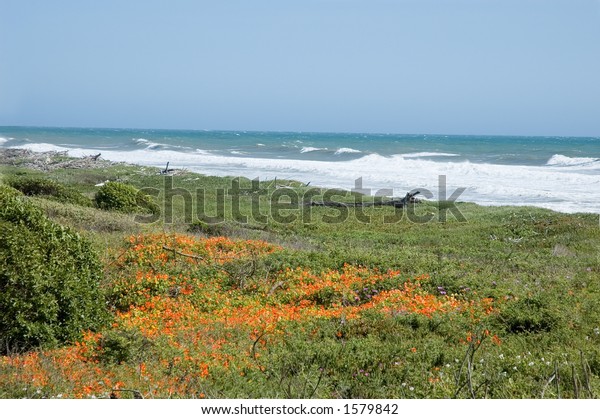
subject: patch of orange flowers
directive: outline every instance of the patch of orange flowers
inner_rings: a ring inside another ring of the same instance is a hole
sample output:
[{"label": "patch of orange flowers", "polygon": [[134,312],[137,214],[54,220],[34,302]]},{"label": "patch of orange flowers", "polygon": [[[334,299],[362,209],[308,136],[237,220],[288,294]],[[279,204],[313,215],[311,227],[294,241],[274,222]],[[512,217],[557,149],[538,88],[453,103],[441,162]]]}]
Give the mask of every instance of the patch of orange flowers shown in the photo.
[{"label": "patch of orange flowers", "polygon": [[[280,344],[290,324],[304,323],[320,318],[341,318],[352,320],[371,311],[390,317],[408,313],[430,317],[436,314],[449,315],[466,313],[474,317],[490,314],[494,309],[492,300],[472,301],[459,300],[453,296],[431,294],[422,287],[430,278],[426,275],[406,280],[397,270],[382,271],[346,264],[342,269],[317,272],[302,268],[283,270],[244,286],[226,269],[226,264],[236,262],[251,275],[254,264],[263,256],[280,251],[280,247],[261,241],[237,241],[222,237],[202,239],[180,235],[141,235],[129,237],[127,249],[109,266],[112,278],[110,285],[115,302],[114,318],[110,329],[97,333],[86,332],[79,342],[56,350],[0,358],[0,380],[10,379],[15,386],[42,388],[48,395],[61,391],[68,397],[106,397],[125,388],[143,388],[147,397],[189,396],[201,381],[220,371],[233,369],[242,377],[249,368],[264,369],[259,360],[266,346]],[[123,363],[106,362],[107,345],[105,335],[111,333],[134,331],[139,334],[137,340],[123,342],[120,349],[130,357]]]}]

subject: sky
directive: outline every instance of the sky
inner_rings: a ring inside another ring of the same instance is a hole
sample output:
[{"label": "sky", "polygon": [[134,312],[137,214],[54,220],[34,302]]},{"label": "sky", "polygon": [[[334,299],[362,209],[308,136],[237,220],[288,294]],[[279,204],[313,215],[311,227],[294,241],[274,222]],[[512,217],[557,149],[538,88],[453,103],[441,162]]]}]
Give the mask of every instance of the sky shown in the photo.
[{"label": "sky", "polygon": [[0,0],[0,125],[284,131],[520,135],[600,136],[600,0],[145,0]]}]

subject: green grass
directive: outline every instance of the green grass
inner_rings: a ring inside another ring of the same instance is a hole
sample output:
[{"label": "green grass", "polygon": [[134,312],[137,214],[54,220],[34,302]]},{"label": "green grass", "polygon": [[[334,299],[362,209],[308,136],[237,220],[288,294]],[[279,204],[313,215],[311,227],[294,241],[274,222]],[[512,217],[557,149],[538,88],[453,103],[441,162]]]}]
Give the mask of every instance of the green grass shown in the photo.
[{"label": "green grass", "polygon": [[[161,207],[161,216],[151,223],[138,222],[148,214],[131,215],[37,197],[29,198],[53,220],[76,229],[90,239],[106,265],[110,265],[122,247],[123,238],[143,233],[175,233],[200,236],[224,234],[233,238],[265,240],[285,248],[275,257],[265,259],[264,273],[301,266],[316,272],[342,268],[346,263],[379,270],[398,269],[407,277],[430,274],[431,280],[422,286],[429,292],[492,298],[502,302],[502,309],[483,326],[498,336],[502,345],[457,344],[467,326],[442,318],[425,319],[414,317],[361,319],[348,325],[346,344],[341,346],[335,338],[339,325],[325,320],[315,320],[312,328],[320,333],[308,335],[304,326],[291,333],[285,345],[268,353],[269,374],[253,371],[244,377],[223,374],[202,385],[209,397],[477,397],[518,398],[597,397],[600,393],[600,230],[598,214],[564,214],[533,207],[485,207],[469,203],[455,204],[467,221],[457,220],[445,210],[444,205],[426,201],[415,206],[413,215],[391,207],[348,209],[299,206],[294,209],[273,209],[272,195],[284,192],[283,185],[301,197],[310,188],[293,181],[260,182],[253,192],[249,179],[241,179],[241,190],[232,189],[232,179],[185,173],[172,177],[160,176],[157,169],[132,166],[116,166],[105,169],[58,170],[42,175],[92,199],[99,182],[119,180],[149,192]],[[1,171],[10,178],[41,177],[41,173],[4,166]],[[219,213],[218,202],[223,196],[223,221],[214,227],[208,218]],[[125,345],[123,336],[109,336],[112,346]],[[1,385],[0,397],[17,396]],[[200,210],[197,191],[204,192],[204,208]],[[261,216],[253,218],[253,202],[258,204]],[[433,387],[426,377],[443,378]],[[417,216],[432,219],[426,223],[413,222]],[[404,355],[412,346],[420,348],[416,354]],[[132,347],[143,346],[137,334]],[[115,348],[107,357],[121,357]],[[321,199],[320,191],[315,191],[315,200]],[[104,281],[112,281],[110,272]],[[238,216],[249,217],[245,223]],[[343,200],[352,202],[350,194]]]}]

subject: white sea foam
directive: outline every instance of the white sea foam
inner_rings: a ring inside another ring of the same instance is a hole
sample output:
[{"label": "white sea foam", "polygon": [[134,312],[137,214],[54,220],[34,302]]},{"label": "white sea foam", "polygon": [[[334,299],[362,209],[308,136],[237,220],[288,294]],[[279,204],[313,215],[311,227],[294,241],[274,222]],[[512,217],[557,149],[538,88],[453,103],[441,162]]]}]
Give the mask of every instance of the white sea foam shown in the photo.
[{"label": "white sea foam", "polygon": [[7,138],[1,137],[0,138],[0,145],[1,145],[9,141]]},{"label": "white sea foam", "polygon": [[[449,198],[458,187],[466,189],[456,200],[474,202],[485,205],[532,205],[567,212],[589,212],[600,213],[600,170],[576,170],[571,166],[550,165],[538,166],[486,164],[468,162],[440,162],[423,159],[408,158],[398,155],[386,157],[373,153],[350,161],[327,161],[255,158],[244,156],[225,156],[212,154],[202,150],[196,152],[145,148],[131,151],[101,150],[103,157],[110,160],[163,167],[168,160],[172,167],[186,168],[190,170],[211,175],[244,176],[250,178],[271,179],[275,177],[294,179],[318,186],[342,188],[348,190],[354,187],[356,179],[362,177],[362,188],[370,188],[374,194],[377,189],[392,188],[395,196],[403,196],[407,191],[418,189],[431,191],[431,199],[444,199],[443,192],[439,187],[439,176],[444,175],[447,183],[445,198]],[[68,151],[65,147],[48,144],[30,144],[25,147],[35,151]],[[80,156],[96,154],[98,149],[68,149],[69,155]]]},{"label": "white sea foam", "polygon": [[301,147],[303,148],[299,151],[302,153],[306,153],[318,151],[323,151],[327,150],[326,148],[310,147]]},{"label": "white sea foam", "polygon": [[338,149],[337,149],[335,153],[337,155],[347,153],[361,153],[361,151],[355,149],[343,147]]},{"label": "white sea foam", "polygon": [[582,157],[569,157],[559,154],[555,154],[550,158],[546,164],[550,166],[577,166],[588,165],[594,163],[600,163],[600,158]]},{"label": "white sea foam", "polygon": [[133,139],[133,140],[136,144],[145,145],[151,144],[152,143],[148,140],[144,138],[136,138],[138,139]]},{"label": "white sea foam", "polygon": [[141,145],[145,146],[148,149],[159,149],[159,148],[167,146],[167,145],[150,141],[150,140],[142,138],[137,138],[139,139],[134,139],[134,142]]},{"label": "white sea foam", "polygon": [[432,157],[448,157],[459,156],[459,154],[450,153],[436,152],[413,152],[415,153],[410,153],[400,154],[398,155],[404,158],[411,158]]},{"label": "white sea foam", "polygon": [[30,150],[36,152],[46,152],[50,151],[63,152],[69,152],[69,155],[76,157],[80,157],[80,155],[76,153],[72,153],[69,151],[78,150],[80,149],[71,149],[64,147],[52,144],[46,143],[35,143],[20,147],[16,148],[22,148]]}]

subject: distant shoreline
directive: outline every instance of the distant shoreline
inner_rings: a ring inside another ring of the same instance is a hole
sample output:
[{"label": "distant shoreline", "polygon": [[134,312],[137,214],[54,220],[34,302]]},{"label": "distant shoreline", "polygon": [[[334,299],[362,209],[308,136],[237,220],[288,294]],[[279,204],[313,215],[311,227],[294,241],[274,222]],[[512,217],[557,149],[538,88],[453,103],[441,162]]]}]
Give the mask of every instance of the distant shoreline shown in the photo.
[{"label": "distant shoreline", "polygon": [[28,168],[45,172],[64,168],[81,169],[102,168],[122,164],[132,165],[130,163],[116,162],[104,159],[99,156],[94,159],[94,156],[78,157],[68,156],[66,152],[52,151],[42,152],[38,152],[22,148],[6,148],[0,147],[0,165],[8,165]]},{"label": "distant shoreline", "polygon": [[[9,148],[0,146],[0,165],[22,167],[44,172],[48,172],[59,169],[98,169],[121,165],[127,166],[150,167],[157,170],[158,175],[162,169],[159,166],[139,164],[123,161],[122,162],[104,159],[101,154],[78,157],[74,156],[69,156],[67,151],[34,151],[24,148]],[[540,206],[532,205],[528,203],[493,204],[489,205],[460,199],[456,202],[471,202],[486,207],[500,207],[505,206],[524,207],[528,206],[540,208]],[[578,213],[599,214],[600,212],[584,211],[567,212],[545,207],[541,207],[547,209],[560,213],[569,214]],[[176,174],[180,169],[175,169]],[[320,186],[315,184],[312,186]]]}]

